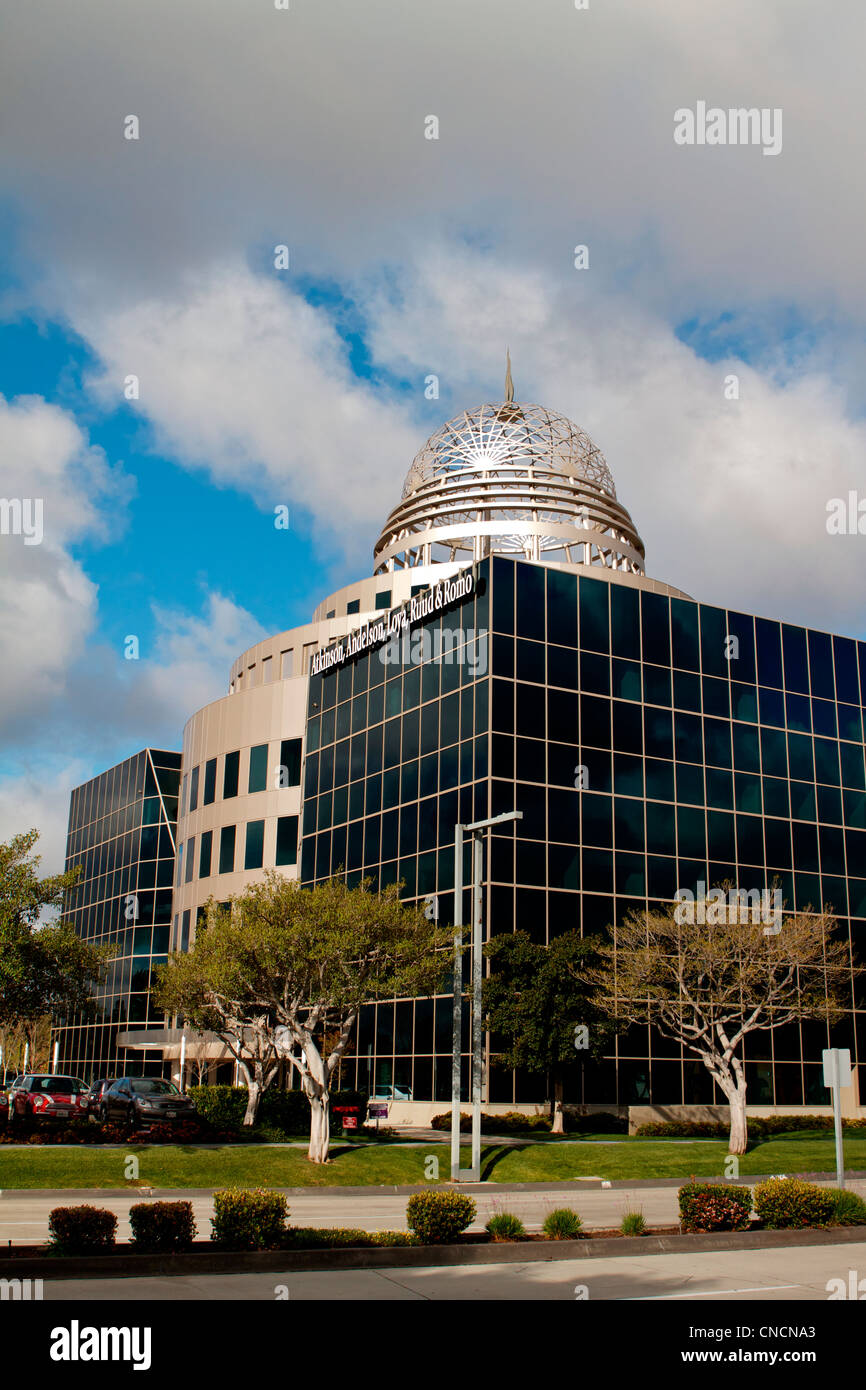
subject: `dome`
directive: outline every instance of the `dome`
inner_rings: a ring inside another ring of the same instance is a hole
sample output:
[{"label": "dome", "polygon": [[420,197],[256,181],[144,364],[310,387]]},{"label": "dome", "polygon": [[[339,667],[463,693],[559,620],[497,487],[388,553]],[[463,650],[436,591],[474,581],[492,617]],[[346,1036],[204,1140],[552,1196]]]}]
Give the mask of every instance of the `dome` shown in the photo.
[{"label": "dome", "polygon": [[442,561],[471,562],[493,552],[522,554],[529,559],[601,565],[642,575],[645,548],[627,511],[618,501],[613,479],[604,457],[587,434],[565,416],[536,404],[521,404],[509,399],[499,404],[485,404],[452,418],[431,436],[415,458],[406,477],[400,504],[390,514],[374,551],[375,574]]}]

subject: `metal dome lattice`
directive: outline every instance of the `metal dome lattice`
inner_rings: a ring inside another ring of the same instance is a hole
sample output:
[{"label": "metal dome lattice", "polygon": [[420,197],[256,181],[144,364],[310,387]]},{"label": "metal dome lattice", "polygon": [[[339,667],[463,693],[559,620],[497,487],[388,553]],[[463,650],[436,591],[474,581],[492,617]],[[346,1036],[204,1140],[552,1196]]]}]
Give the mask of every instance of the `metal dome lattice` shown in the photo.
[{"label": "metal dome lattice", "polygon": [[406,477],[400,504],[390,514],[374,551],[375,574],[442,561],[474,561],[492,552],[524,554],[527,558],[601,565],[642,575],[645,549],[628,512],[617,500],[613,478],[602,454],[586,433],[565,416],[536,404],[518,404],[510,398],[499,404],[485,404],[451,419],[434,433],[417,455]]}]

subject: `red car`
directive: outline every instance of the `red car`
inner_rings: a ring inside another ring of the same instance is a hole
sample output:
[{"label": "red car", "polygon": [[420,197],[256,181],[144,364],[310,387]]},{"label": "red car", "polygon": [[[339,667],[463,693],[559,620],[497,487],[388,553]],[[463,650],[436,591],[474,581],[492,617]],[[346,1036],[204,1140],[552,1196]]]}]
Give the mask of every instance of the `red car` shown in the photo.
[{"label": "red car", "polygon": [[87,1115],[85,1100],[88,1087],[79,1079],[67,1076],[44,1074],[28,1074],[17,1079],[9,1093],[9,1124],[24,1120],[82,1117]]}]

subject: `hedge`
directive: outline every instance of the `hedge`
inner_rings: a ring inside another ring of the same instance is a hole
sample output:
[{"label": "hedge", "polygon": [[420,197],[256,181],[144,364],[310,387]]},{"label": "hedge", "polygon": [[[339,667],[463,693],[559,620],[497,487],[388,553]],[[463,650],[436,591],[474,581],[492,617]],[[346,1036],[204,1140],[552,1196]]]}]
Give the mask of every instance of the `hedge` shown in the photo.
[{"label": "hedge", "polygon": [[285,1223],[289,1212],[284,1194],[264,1189],[231,1188],[215,1192],[211,1239],[228,1250],[276,1249],[280,1247],[285,1234]]},{"label": "hedge", "polygon": [[834,1191],[797,1178],[771,1178],[755,1187],[755,1207],[757,1215],[767,1229],[781,1229],[830,1226],[833,1222],[837,1204]]},{"label": "hedge", "polygon": [[133,1247],[143,1253],[178,1252],[191,1250],[196,1234],[192,1203],[188,1201],[158,1201],[147,1203],[139,1203],[131,1206],[129,1214]]},{"label": "hedge", "polygon": [[453,1243],[475,1218],[476,1206],[473,1200],[464,1194],[452,1191],[434,1191],[413,1194],[407,1205],[407,1225],[423,1244]]},{"label": "hedge", "polygon": [[49,1214],[49,1231],[52,1244],[65,1254],[83,1254],[106,1251],[114,1247],[117,1224],[117,1216],[111,1211],[85,1204],[79,1206],[54,1208]]}]

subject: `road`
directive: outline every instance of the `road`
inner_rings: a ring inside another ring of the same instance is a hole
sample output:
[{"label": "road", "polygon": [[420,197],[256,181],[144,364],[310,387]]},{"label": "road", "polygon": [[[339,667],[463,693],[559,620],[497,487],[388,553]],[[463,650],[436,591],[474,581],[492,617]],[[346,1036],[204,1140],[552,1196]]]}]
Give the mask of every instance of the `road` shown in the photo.
[{"label": "road", "polygon": [[[554,1187],[529,1187],[495,1190],[464,1185],[458,1189],[471,1193],[477,1205],[477,1218],[470,1230],[481,1230],[491,1215],[504,1209],[518,1216],[529,1231],[539,1230],[548,1212],[561,1205],[577,1209],[587,1229],[617,1228],[626,1211],[641,1210],[649,1225],[675,1225],[678,1221],[677,1186],[587,1189],[577,1184],[558,1184]],[[322,1187],[287,1196],[292,1226],[349,1227],[367,1230],[406,1230],[405,1215],[408,1195],[379,1188],[346,1190]],[[0,1244],[36,1244],[48,1239],[48,1220],[51,1209],[59,1205],[77,1205],[89,1202],[118,1214],[117,1240],[124,1243],[130,1236],[128,1211],[133,1202],[152,1199],[128,1192],[92,1195],[15,1191],[0,1193]],[[209,1236],[212,1201],[210,1194],[177,1192],[161,1192],[162,1199],[185,1198],[192,1201],[200,1239]],[[866,1198],[866,1180],[850,1180],[846,1185]]]},{"label": "road", "polygon": [[208,1301],[221,1300],[434,1301],[449,1300],[592,1301],[628,1300],[687,1301],[701,1306],[720,1299],[725,1302],[828,1301],[828,1281],[841,1278],[848,1287],[850,1269],[866,1276],[866,1241],[847,1245],[571,1260],[521,1264],[305,1273],[186,1276],[100,1280],[49,1280],[44,1285],[45,1301]]}]

